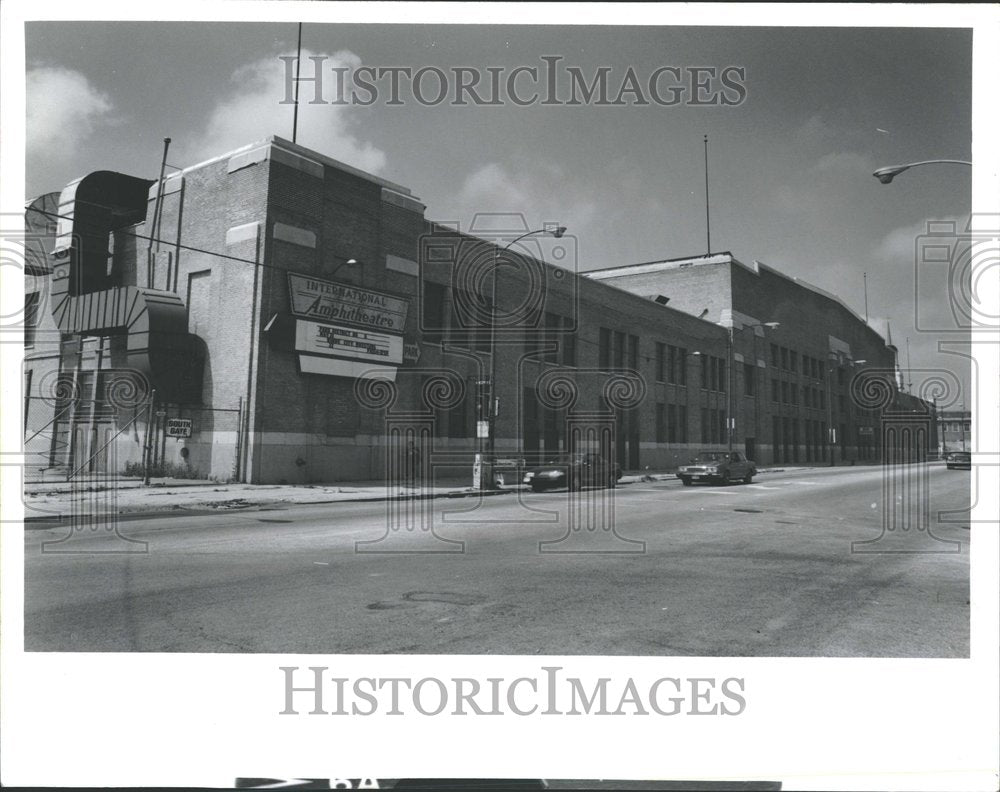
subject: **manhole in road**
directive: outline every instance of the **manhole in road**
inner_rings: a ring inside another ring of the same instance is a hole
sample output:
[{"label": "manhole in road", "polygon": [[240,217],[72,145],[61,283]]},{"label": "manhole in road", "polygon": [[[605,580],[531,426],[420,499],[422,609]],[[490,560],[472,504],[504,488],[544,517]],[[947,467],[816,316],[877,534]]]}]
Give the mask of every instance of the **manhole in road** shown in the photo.
[{"label": "manhole in road", "polygon": [[409,592],[403,595],[403,599],[412,602],[434,602],[447,604],[467,606],[482,603],[487,599],[484,596],[475,594],[467,594],[452,592],[418,592]]},{"label": "manhole in road", "polygon": [[733,512],[750,513],[763,513],[763,511],[761,510],[745,508],[736,508]]}]

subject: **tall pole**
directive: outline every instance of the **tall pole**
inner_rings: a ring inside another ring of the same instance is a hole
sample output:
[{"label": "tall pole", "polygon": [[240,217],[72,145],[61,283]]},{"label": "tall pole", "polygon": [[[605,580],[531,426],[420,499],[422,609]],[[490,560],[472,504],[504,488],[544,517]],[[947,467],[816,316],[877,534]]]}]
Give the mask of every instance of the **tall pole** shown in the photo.
[{"label": "tall pole", "polygon": [[302,22],[298,23],[298,34],[296,56],[296,66],[294,96],[293,121],[293,127],[292,142],[297,143],[297,125],[299,101],[299,81],[301,56]]},{"label": "tall pole", "polygon": [[727,428],[728,450],[731,454],[733,447],[735,429],[735,417],[733,413],[733,388],[734,348],[734,339],[735,325],[729,327],[729,340],[727,382]]},{"label": "tall pole", "polygon": [[705,175],[705,198],[706,220],[706,255],[711,255],[710,215],[709,206],[709,187],[708,164],[708,137],[706,133],[704,136],[704,153]]},{"label": "tall pole", "polygon": [[907,336],[906,338],[907,370],[907,377],[908,381],[906,383],[908,393],[912,393],[912,371],[910,359],[910,350],[909,339]]},{"label": "tall pole", "polygon": [[158,250],[158,226],[160,209],[162,201],[162,191],[168,150],[171,140],[169,137],[163,139],[164,146],[157,186],[157,190],[149,236],[150,236],[147,249],[147,280],[146,287],[154,288],[153,277],[154,273],[153,260],[153,251],[154,241],[156,241]]},{"label": "tall pole", "polygon": [[866,325],[869,320],[868,295],[867,290],[867,274],[868,273],[864,272],[864,294],[865,316]]}]

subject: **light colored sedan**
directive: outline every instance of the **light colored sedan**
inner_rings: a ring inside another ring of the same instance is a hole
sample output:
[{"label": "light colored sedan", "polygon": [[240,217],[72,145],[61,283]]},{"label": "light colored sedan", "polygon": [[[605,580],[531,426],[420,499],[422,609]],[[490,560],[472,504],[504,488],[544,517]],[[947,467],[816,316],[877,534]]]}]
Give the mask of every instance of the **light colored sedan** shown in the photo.
[{"label": "light colored sedan", "polygon": [[695,481],[728,484],[738,480],[749,485],[757,471],[755,463],[749,460],[741,452],[712,451],[700,453],[686,465],[679,467],[676,474],[684,486],[691,486]]}]

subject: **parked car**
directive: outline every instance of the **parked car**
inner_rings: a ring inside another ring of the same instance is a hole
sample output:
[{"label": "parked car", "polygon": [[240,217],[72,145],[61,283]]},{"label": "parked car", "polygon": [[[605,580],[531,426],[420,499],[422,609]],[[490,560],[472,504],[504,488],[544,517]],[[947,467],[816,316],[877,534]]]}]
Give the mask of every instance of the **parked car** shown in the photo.
[{"label": "parked car", "polygon": [[971,453],[967,452],[950,452],[945,457],[947,469],[960,469],[971,470]]},{"label": "parked car", "polygon": [[563,487],[571,489],[579,489],[585,486],[600,486],[615,487],[622,474],[621,466],[595,452],[564,454],[558,455],[548,460],[544,464],[526,471],[522,482],[529,485],[534,492]]},{"label": "parked car", "polygon": [[713,451],[699,453],[686,465],[679,467],[676,474],[684,486],[690,486],[696,481],[712,481],[727,484],[737,480],[749,485],[757,471],[755,463],[749,460],[741,452]]}]

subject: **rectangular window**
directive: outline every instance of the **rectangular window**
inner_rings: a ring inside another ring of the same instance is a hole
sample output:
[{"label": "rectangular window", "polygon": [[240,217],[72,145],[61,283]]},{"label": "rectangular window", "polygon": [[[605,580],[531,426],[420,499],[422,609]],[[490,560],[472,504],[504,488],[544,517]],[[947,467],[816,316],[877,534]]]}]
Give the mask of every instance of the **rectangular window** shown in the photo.
[{"label": "rectangular window", "polygon": [[447,287],[440,284],[424,281],[423,284],[421,328],[427,340],[432,341],[439,341],[446,327],[445,322],[445,307]]},{"label": "rectangular window", "polygon": [[745,363],[743,365],[744,389],[744,394],[748,396],[753,396],[755,392],[755,368],[753,364]]},{"label": "rectangular window", "polygon": [[797,372],[798,364],[798,357],[795,351],[789,350],[789,367],[792,372]]},{"label": "rectangular window", "polygon": [[656,382],[666,382],[665,367],[666,345],[661,342],[656,342]]},{"label": "rectangular window", "polygon": [[611,331],[607,328],[601,327],[599,330],[599,359],[598,366],[602,369],[609,369],[611,366]]},{"label": "rectangular window", "polygon": [[677,384],[686,386],[687,382],[687,348],[677,348]]},{"label": "rectangular window", "polygon": [[803,388],[803,403],[806,408],[811,408],[811,397],[812,389],[807,386]]},{"label": "rectangular window", "polygon": [[709,359],[707,355],[700,355],[701,363],[701,387],[704,389],[710,389],[709,375]]},{"label": "rectangular window", "polygon": [[625,364],[625,349],[626,333],[615,331],[614,334],[613,359],[612,364],[615,369],[622,369]]},{"label": "rectangular window", "polygon": [[781,368],[787,371],[788,367],[788,354],[789,350],[787,348],[781,347],[780,351],[781,353]]},{"label": "rectangular window", "polygon": [[571,366],[575,367],[577,365],[576,338],[576,333],[572,331],[574,324],[572,319],[568,317],[563,317],[562,322],[563,332],[561,340],[562,350],[562,364],[566,366]]},{"label": "rectangular window", "polygon": [[720,358],[721,359],[717,359],[718,375],[718,386],[717,390],[721,392],[726,392],[728,388],[726,378],[727,371],[726,370],[726,361]]},{"label": "rectangular window", "polygon": [[671,404],[667,408],[667,442],[672,443],[678,442],[677,421],[677,409],[675,405]]},{"label": "rectangular window", "polygon": [[31,346],[35,343],[36,331],[38,324],[38,312],[40,292],[29,292],[25,294],[24,307],[24,346]]},{"label": "rectangular window", "polygon": [[663,443],[668,442],[668,437],[666,427],[665,405],[662,403],[656,403],[656,443]]},{"label": "rectangular window", "polygon": [[709,410],[706,408],[701,408],[701,417],[700,428],[701,444],[708,444],[710,441]]},{"label": "rectangular window", "polygon": [[771,382],[772,390],[771,398],[773,402],[777,403],[780,399],[780,386],[778,380],[772,378]]},{"label": "rectangular window", "polygon": [[543,347],[545,350],[543,354],[542,359],[546,362],[555,364],[559,362],[559,348],[562,342],[562,336],[559,331],[562,325],[562,317],[554,313],[545,312],[545,334]]},{"label": "rectangular window", "polygon": [[777,368],[779,365],[779,349],[777,344],[770,344],[771,356],[771,366]]},{"label": "rectangular window", "polygon": [[677,442],[684,443],[688,443],[687,416],[687,409],[686,405],[678,405],[678,433]]},{"label": "rectangular window", "polygon": [[719,412],[714,409],[709,409],[710,435],[710,442],[714,444],[719,443],[719,437],[718,428],[719,430],[718,418]]},{"label": "rectangular window", "polygon": [[781,399],[782,403],[787,404],[789,401],[789,383],[785,381],[781,381]]},{"label": "rectangular window", "polygon": [[819,392],[820,402],[820,409],[826,409],[826,395],[824,391],[820,390]]},{"label": "rectangular window", "polygon": [[798,405],[798,396],[799,386],[795,383],[790,383],[789,389],[790,393],[790,401],[792,405]]}]

